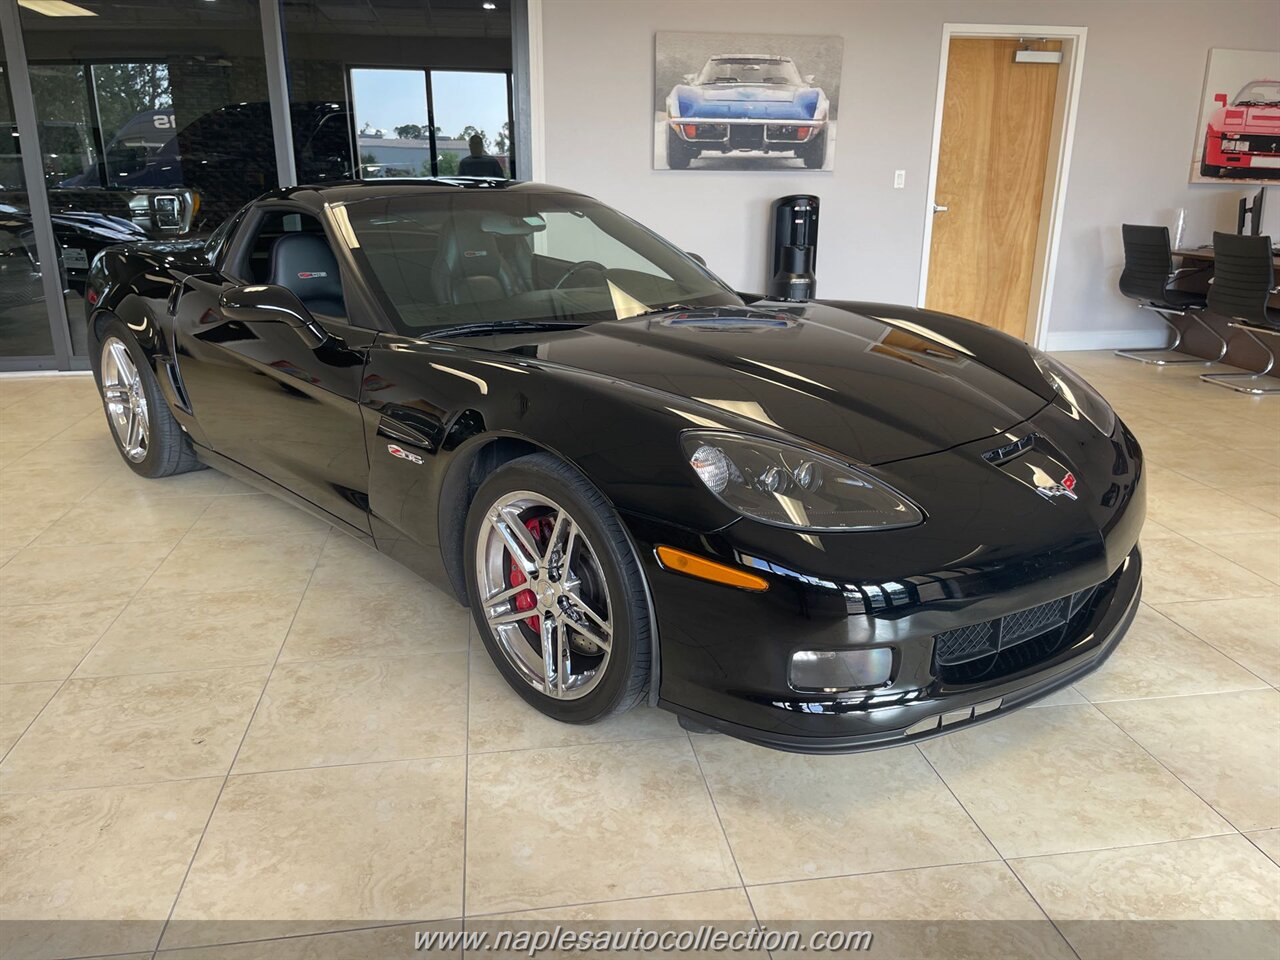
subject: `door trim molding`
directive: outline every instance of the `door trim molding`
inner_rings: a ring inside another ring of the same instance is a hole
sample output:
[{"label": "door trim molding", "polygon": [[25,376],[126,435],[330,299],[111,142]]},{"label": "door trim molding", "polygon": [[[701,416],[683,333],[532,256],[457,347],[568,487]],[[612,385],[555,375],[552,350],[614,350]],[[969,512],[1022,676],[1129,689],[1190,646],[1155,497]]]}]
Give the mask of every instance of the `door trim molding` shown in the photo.
[{"label": "door trim molding", "polygon": [[1056,152],[1051,150],[1050,160],[1054,176],[1050,197],[1047,232],[1042,224],[1041,235],[1047,237],[1042,260],[1033,276],[1027,335],[1027,341],[1042,349],[1049,336],[1050,314],[1084,64],[1087,27],[1014,24],[980,24],[947,22],[943,24],[927,189],[924,205],[924,223],[917,303],[922,308],[926,300],[934,214],[932,208],[935,199],[950,41],[958,37],[995,38],[1031,37],[1070,41],[1069,57],[1064,57],[1068,87],[1061,133]]}]

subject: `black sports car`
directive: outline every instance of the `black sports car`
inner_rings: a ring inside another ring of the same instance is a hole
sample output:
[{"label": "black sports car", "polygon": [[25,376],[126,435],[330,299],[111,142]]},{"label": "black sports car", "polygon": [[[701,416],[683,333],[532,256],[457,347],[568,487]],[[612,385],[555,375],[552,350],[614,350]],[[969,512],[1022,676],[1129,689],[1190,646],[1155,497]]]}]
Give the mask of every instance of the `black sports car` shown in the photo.
[{"label": "black sports car", "polygon": [[109,421],[124,458],[137,473],[156,478],[209,463],[299,504],[447,585],[471,611],[487,649],[513,689],[541,711],[565,722],[591,722],[645,700],[678,713],[687,726],[707,727],[778,748],[819,752],[894,745],[991,718],[1049,693],[1099,666],[1120,640],[1138,607],[1141,563],[1136,543],[1145,512],[1142,451],[1103,399],[1068,369],[1019,341],[971,321],[907,307],[845,302],[771,302],[733,292],[697,261],[618,212],[580,194],[535,184],[447,180],[297,187],[252,201],[200,248],[132,246],[109,248],[92,266],[91,350]]}]

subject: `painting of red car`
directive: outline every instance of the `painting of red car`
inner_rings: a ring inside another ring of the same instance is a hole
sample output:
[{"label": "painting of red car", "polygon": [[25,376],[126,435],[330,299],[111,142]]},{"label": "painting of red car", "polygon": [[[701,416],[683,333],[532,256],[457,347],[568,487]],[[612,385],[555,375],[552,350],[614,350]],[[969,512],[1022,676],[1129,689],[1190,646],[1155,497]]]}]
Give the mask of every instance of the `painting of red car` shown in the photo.
[{"label": "painting of red car", "polygon": [[1213,98],[1217,108],[1210,114],[1206,126],[1200,164],[1200,175],[1213,178],[1233,177],[1254,180],[1280,180],[1280,79],[1256,79],[1245,84],[1230,101],[1225,93],[1216,93]]}]

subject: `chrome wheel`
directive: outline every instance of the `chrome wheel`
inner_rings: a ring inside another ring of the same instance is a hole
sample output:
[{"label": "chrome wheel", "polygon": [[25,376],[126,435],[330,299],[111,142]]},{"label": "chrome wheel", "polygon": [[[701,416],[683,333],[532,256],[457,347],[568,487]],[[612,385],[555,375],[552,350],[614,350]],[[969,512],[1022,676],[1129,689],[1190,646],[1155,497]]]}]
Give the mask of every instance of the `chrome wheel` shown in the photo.
[{"label": "chrome wheel", "polygon": [[527,490],[504,494],[489,509],[480,526],[475,561],[482,613],[507,661],[530,686],[553,699],[576,699],[586,695],[600,683],[610,663],[614,632],[613,609],[601,563],[579,524],[559,505],[545,496]]},{"label": "chrome wheel", "polygon": [[123,452],[130,461],[141,462],[146,458],[150,442],[150,421],[147,401],[139,372],[124,342],[116,337],[109,337],[103,344],[100,369],[102,394],[106,404],[108,416]]}]

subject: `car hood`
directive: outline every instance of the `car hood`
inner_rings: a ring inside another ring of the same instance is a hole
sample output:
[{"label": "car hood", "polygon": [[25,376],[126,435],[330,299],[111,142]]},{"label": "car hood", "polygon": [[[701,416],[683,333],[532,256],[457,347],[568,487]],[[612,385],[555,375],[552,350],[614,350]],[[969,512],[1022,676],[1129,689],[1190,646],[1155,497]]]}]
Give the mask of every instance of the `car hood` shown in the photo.
[{"label": "car hood", "polygon": [[655,316],[599,323],[567,332],[495,338],[492,347],[595,373],[694,401],[706,414],[690,422],[750,429],[754,423],[830,449],[862,463],[874,464],[927,454],[1003,432],[1035,414],[1047,400],[986,365],[971,350],[943,336],[924,338],[919,324],[877,318],[826,305],[813,304],[675,311]]},{"label": "car hood", "polygon": [[1241,105],[1221,108],[1215,112],[1209,123],[1216,129],[1240,133],[1273,133],[1280,130],[1280,105]]}]

